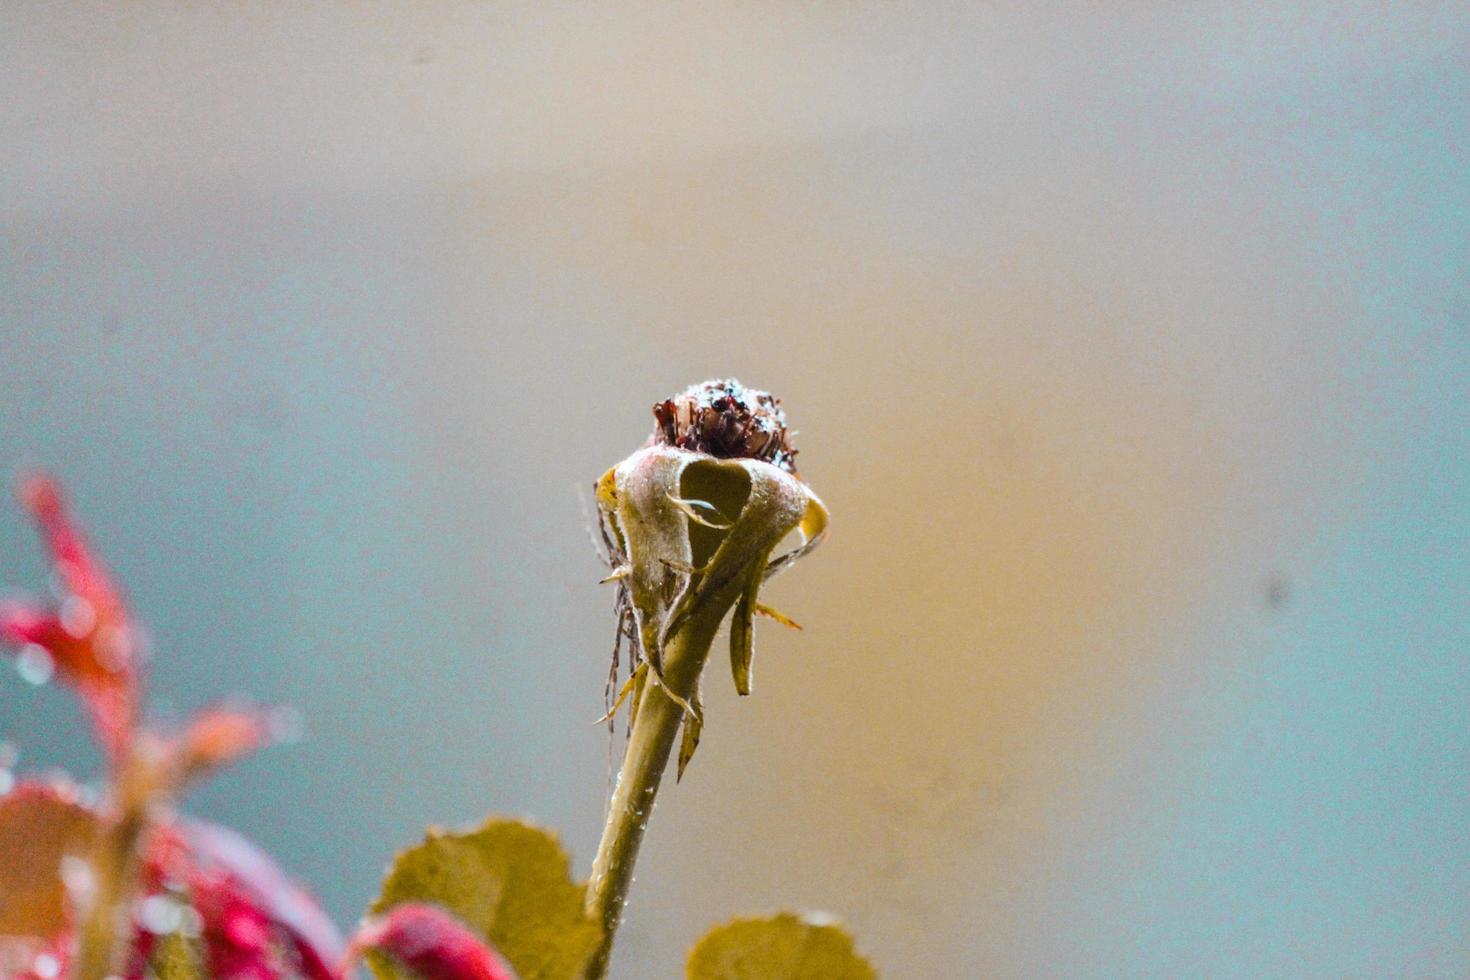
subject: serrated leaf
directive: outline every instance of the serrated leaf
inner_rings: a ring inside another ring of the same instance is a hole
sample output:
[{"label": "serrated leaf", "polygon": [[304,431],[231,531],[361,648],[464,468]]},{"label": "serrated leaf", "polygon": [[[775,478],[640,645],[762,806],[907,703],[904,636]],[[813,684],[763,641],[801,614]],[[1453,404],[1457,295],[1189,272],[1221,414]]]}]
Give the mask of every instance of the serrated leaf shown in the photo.
[{"label": "serrated leaf", "polygon": [[[423,843],[398,855],[371,910],[377,914],[403,902],[428,902],[444,907],[490,942],[524,980],[579,980],[601,937],[601,925],[584,915],[585,885],[570,880],[570,861],[555,837],[543,830],[514,820],[497,818],[472,831],[431,834]],[[376,975],[384,980],[411,980],[410,975],[391,964],[387,958],[370,952],[366,958]]]},{"label": "serrated leaf", "polygon": [[686,980],[876,980],[876,973],[870,963],[855,950],[853,938],[846,930],[834,924],[820,922],[791,913],[781,913],[770,917],[738,919],[709,931],[691,950],[686,965]]}]

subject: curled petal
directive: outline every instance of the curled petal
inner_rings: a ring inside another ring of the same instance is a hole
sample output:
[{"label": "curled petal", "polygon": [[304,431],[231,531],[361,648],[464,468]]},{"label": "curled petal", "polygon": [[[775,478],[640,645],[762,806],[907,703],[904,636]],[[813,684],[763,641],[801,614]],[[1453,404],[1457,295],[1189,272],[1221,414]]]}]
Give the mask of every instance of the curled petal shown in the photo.
[{"label": "curled petal", "polygon": [[[692,620],[704,620],[711,630],[733,606],[730,634],[732,671],[738,693],[749,694],[753,645],[752,617],[760,610],[759,591],[764,581],[814,549],[826,535],[827,511],[821,500],[790,470],[757,458],[717,458],[667,445],[652,445],[638,451],[605,475],[598,485],[598,504],[616,532],[627,559],[627,582],[643,648],[656,671],[662,667],[660,653],[670,633]],[[804,538],[798,548],[772,559],[776,547],[794,529]]]},{"label": "curled petal", "polygon": [[346,975],[352,961],[363,951],[371,949],[386,953],[425,980],[514,980],[514,975],[507,964],[485,941],[454,917],[434,906],[417,903],[406,903],[394,907],[385,915],[365,922],[351,944],[348,966],[341,971]]},{"label": "curled petal", "polygon": [[676,501],[684,502],[678,495],[680,472],[694,455],[680,450],[652,447],[636,452],[603,477],[599,484],[599,504],[612,510],[614,524],[629,554],[629,570],[626,577],[642,648],[656,672],[662,669],[661,651],[668,614],[688,583],[692,554],[684,509]]}]

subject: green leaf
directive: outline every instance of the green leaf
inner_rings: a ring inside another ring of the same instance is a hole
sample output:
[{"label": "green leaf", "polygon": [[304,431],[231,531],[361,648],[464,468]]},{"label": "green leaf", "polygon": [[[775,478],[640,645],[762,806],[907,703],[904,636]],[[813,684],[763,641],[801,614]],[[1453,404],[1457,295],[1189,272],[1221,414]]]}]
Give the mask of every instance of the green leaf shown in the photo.
[{"label": "green leaf", "polygon": [[207,980],[207,974],[204,968],[202,953],[198,943],[178,933],[170,933],[158,937],[154,950],[149,959],[147,973],[148,980]]},{"label": "green leaf", "polygon": [[[477,829],[461,832],[431,831],[423,843],[398,855],[371,910],[377,914],[408,900],[440,905],[490,941],[524,980],[573,980],[582,976],[587,961],[601,940],[601,925],[584,915],[585,885],[570,881],[569,860],[556,838],[542,829],[509,819],[496,818]],[[409,975],[392,965],[386,957],[370,952],[366,958],[377,976],[386,980],[408,980]]]},{"label": "green leaf", "polygon": [[702,938],[691,951],[686,964],[686,980],[876,980],[876,973],[868,961],[856,952],[851,935],[839,926],[788,913],[781,913],[770,917],[739,919],[713,929]]}]

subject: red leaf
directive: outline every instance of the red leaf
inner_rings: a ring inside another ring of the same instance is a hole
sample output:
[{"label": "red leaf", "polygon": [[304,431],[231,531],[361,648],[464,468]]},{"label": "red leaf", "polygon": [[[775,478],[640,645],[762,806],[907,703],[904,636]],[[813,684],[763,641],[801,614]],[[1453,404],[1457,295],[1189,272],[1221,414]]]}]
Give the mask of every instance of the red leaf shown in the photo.
[{"label": "red leaf", "polygon": [[407,902],[394,907],[384,916],[366,921],[350,945],[353,957],[365,949],[376,949],[388,954],[426,980],[515,980],[513,973],[501,958],[485,941],[454,917],[434,906]]},{"label": "red leaf", "polygon": [[123,600],[100,562],[94,557],[68,511],[55,483],[48,477],[39,474],[22,482],[20,498],[30,512],[50,553],[58,585],[64,594],[53,610],[18,604],[0,605],[0,641],[25,656],[27,646],[47,658],[59,676],[77,690],[87,706],[100,739],[112,759],[119,757],[133,728],[137,713],[139,686],[135,633]]}]

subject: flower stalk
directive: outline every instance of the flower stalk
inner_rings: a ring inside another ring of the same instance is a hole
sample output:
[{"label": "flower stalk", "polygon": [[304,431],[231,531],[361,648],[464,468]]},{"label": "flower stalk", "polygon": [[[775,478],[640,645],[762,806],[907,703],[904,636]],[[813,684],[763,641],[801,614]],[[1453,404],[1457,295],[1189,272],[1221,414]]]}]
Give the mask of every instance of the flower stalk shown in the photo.
[{"label": "flower stalk", "polygon": [[[587,890],[586,912],[602,926],[602,941],[585,974],[594,980],[605,976],[640,848],[664,772],[682,727],[678,764],[680,777],[694,754],[704,723],[700,679],[723,620],[734,610],[729,633],[732,671],[738,693],[750,693],[754,614],[764,611],[787,625],[795,625],[757,602],[764,581],[815,547],[826,531],[826,507],[794,472],[794,449],[777,399],[729,380],[697,386],[654,407],[657,425],[649,443],[604,475],[597,485],[597,501],[615,567],[611,580],[618,582],[634,624],[634,669],[612,709],[631,693],[630,738]],[[772,560],[776,547],[794,529],[803,537],[800,547]]]},{"label": "flower stalk", "polygon": [[[654,801],[686,711],[659,686],[646,685],[636,710],[637,715],[610,807],[608,820],[593,866],[587,894],[587,913],[603,927],[603,941],[589,965],[588,977],[605,977],[614,936],[619,926],[640,847],[653,809]],[[709,654],[715,632],[705,622],[696,627],[693,622],[671,639],[665,650],[664,684],[687,700]]]},{"label": "flower stalk", "polygon": [[164,803],[159,782],[161,745],[151,738],[140,738],[122,760],[114,782],[113,814],[104,822],[89,863],[87,883],[72,883],[81,915],[74,973],[76,980],[102,980],[124,974],[132,943],[131,915],[138,887],[145,839],[154,822],[155,809]]}]

